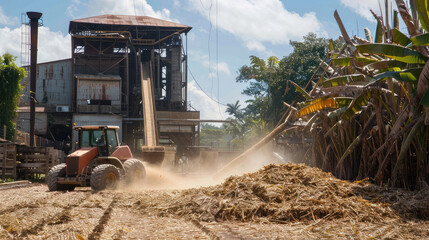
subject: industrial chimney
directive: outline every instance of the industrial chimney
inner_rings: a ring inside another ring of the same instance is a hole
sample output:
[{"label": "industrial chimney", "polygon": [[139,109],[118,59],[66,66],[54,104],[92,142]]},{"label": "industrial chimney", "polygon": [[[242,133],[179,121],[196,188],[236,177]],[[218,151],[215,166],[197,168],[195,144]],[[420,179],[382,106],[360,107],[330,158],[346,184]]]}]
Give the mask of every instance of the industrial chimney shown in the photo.
[{"label": "industrial chimney", "polygon": [[27,12],[27,16],[28,16],[30,20],[31,34],[31,49],[30,72],[30,146],[34,146],[35,122],[35,114],[36,92],[36,78],[37,56],[37,46],[39,20],[43,14],[39,12]]}]

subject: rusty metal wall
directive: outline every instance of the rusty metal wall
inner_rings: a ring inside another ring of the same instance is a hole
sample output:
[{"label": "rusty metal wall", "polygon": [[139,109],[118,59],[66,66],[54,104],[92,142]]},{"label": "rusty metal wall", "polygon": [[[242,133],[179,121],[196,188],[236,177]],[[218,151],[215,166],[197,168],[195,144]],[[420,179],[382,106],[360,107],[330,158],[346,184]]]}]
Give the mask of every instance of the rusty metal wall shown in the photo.
[{"label": "rusty metal wall", "polygon": [[[71,58],[57,61],[44,63],[40,63],[37,65],[36,82],[36,98],[38,102],[37,106],[46,105],[51,105],[55,108],[56,105],[67,106],[71,109],[72,99],[72,63]],[[27,72],[27,77],[23,80],[26,81],[23,99],[22,97],[21,105],[29,105],[30,88],[29,83],[29,75]],[[26,67],[26,71],[28,71],[29,67]]]},{"label": "rusty metal wall", "polygon": [[[78,76],[77,89],[77,106],[78,112],[93,112],[106,113],[110,112],[119,113],[121,109],[121,79],[119,76],[111,77],[99,77],[95,76],[85,75],[87,77]],[[92,100],[101,101],[106,100],[111,102],[107,105],[91,105],[87,102]]]}]

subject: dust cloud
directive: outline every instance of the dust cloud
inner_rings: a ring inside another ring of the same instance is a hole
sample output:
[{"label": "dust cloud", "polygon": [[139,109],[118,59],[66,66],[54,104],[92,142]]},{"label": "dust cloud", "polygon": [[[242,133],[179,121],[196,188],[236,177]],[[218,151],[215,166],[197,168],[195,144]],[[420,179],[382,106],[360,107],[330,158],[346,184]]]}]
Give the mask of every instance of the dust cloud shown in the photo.
[{"label": "dust cloud", "polygon": [[220,180],[216,181],[212,178],[210,174],[202,173],[197,173],[187,172],[189,173],[174,172],[168,169],[158,167],[145,164],[146,172],[146,177],[142,180],[135,180],[129,183],[124,183],[120,186],[119,190],[124,191],[133,191],[156,190],[177,190],[210,186],[218,184],[222,182]]},{"label": "dust cloud", "polygon": [[182,165],[170,168],[155,166],[145,163],[146,173],[146,177],[142,180],[137,180],[130,182],[121,184],[118,191],[133,191],[156,190],[178,190],[211,186],[220,184],[227,178],[231,176],[244,174],[254,172],[269,164],[279,164],[291,162],[289,157],[282,156],[268,148],[264,148],[251,154],[239,165],[235,168],[230,170],[225,174],[218,178],[214,178],[213,175],[227,163],[233,159],[222,159],[222,157],[198,158],[189,161],[186,165]]}]

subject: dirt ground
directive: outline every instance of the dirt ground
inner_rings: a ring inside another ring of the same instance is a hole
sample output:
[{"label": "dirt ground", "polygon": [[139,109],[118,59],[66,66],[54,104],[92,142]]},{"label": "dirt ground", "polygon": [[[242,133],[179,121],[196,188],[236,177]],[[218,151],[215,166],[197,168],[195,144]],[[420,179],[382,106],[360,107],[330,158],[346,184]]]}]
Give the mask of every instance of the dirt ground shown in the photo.
[{"label": "dirt ground", "polygon": [[[45,184],[33,184],[23,187],[0,190],[0,239],[429,239],[429,189],[413,192],[396,189],[385,189],[372,185],[365,181],[351,183],[335,179],[331,175],[303,165],[287,164],[269,166],[255,173],[229,178],[220,185],[180,190],[176,189],[166,189],[134,188],[123,190],[94,192],[87,188],[79,188],[71,192],[49,192]],[[168,179],[168,184],[175,179]]]}]

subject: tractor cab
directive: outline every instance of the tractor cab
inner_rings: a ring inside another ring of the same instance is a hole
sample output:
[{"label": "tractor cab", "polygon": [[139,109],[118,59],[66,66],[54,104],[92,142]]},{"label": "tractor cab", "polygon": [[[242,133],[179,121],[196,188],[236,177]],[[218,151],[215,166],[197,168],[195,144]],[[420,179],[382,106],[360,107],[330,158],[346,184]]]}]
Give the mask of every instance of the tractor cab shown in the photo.
[{"label": "tractor cab", "polygon": [[77,130],[79,134],[78,148],[79,149],[86,147],[97,147],[99,156],[109,156],[119,145],[117,130],[120,128],[117,126],[80,126],[78,127],[74,127],[74,130]]}]

